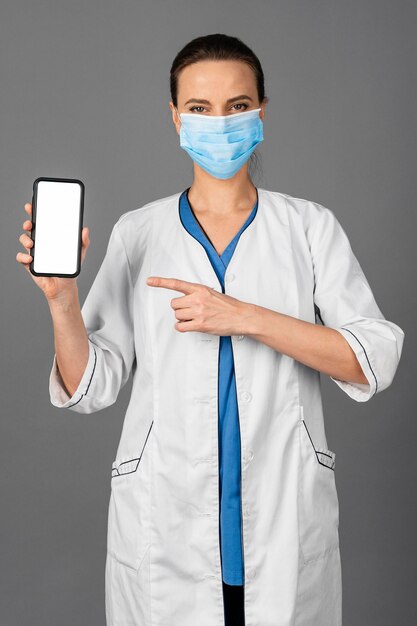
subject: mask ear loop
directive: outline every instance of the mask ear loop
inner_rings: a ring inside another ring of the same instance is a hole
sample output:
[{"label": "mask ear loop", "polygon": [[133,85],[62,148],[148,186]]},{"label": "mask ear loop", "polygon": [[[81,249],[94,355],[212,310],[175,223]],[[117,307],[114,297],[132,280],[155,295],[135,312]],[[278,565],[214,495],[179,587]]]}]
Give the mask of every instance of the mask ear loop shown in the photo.
[{"label": "mask ear loop", "polygon": [[180,114],[177,107],[175,107],[175,108],[177,112],[178,118],[180,120],[180,124],[182,127],[182,120],[181,122]]}]

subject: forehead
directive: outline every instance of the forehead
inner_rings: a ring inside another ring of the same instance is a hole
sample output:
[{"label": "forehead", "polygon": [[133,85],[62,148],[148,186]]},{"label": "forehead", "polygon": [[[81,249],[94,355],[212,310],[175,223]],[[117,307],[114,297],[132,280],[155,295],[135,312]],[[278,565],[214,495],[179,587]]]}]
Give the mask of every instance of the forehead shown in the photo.
[{"label": "forehead", "polygon": [[249,96],[256,91],[256,82],[254,73],[251,67],[247,64],[241,61],[221,60],[223,61],[200,61],[184,68],[179,74],[178,87],[178,97],[184,100],[191,97],[212,99],[215,98],[229,97],[241,93],[248,93]]}]

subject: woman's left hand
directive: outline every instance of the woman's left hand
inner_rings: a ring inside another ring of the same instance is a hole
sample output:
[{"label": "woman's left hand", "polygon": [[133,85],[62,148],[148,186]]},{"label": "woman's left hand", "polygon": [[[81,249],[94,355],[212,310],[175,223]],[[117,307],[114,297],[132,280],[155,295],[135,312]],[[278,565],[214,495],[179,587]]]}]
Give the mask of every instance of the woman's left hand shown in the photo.
[{"label": "woman's left hand", "polygon": [[249,318],[254,315],[254,305],[243,302],[226,294],[221,293],[208,286],[174,278],[156,277],[148,277],[147,284],[156,287],[161,287],[184,293],[184,296],[176,297],[171,300],[171,305],[174,310],[177,321],[175,327],[179,332],[195,331],[224,336],[245,334]]}]

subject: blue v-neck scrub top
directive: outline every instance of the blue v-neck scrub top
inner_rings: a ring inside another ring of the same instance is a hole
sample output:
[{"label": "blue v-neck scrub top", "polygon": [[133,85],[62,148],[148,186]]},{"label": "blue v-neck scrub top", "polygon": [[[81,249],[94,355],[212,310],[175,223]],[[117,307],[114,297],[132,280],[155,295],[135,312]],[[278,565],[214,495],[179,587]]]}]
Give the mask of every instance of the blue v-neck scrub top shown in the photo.
[{"label": "blue v-neck scrub top", "polygon": [[[220,523],[220,543],[223,581],[230,585],[244,585],[243,551],[242,544],[241,491],[241,443],[232,345],[231,336],[220,336],[218,390],[219,465]],[[188,188],[180,195],[179,208],[181,222],[185,229],[204,247],[224,292],[224,276],[241,234],[254,218],[257,212],[259,196],[251,213],[241,228],[220,256],[204,231],[193,212],[188,199]]]}]

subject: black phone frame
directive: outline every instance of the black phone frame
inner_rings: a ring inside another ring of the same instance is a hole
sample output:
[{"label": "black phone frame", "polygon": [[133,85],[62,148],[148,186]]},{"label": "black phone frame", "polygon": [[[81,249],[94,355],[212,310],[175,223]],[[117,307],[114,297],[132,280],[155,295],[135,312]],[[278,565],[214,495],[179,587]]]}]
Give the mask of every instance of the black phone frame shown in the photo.
[{"label": "black phone frame", "polygon": [[[43,276],[67,278],[73,278],[79,275],[81,270],[82,233],[83,226],[84,210],[85,184],[81,180],[73,178],[39,177],[33,181],[32,206],[32,227],[31,236],[33,243],[31,250],[32,261],[30,262],[29,267],[31,273],[36,276]],[[37,198],[38,184],[41,181],[69,183],[74,183],[79,184],[81,189],[80,200],[80,209],[79,232],[78,240],[77,263],[77,268],[75,273],[71,274],[47,273],[39,273],[34,270],[36,235],[36,202]]]}]

